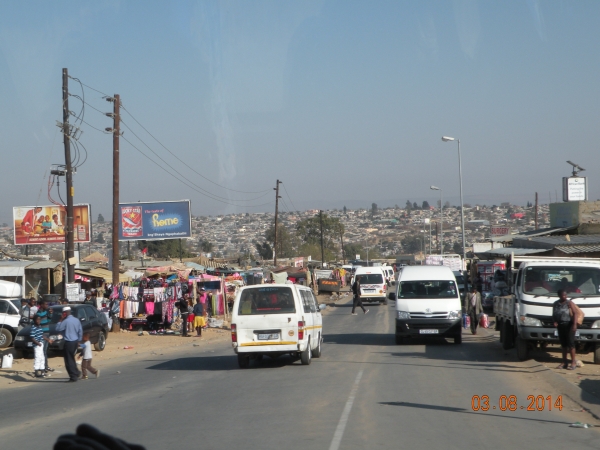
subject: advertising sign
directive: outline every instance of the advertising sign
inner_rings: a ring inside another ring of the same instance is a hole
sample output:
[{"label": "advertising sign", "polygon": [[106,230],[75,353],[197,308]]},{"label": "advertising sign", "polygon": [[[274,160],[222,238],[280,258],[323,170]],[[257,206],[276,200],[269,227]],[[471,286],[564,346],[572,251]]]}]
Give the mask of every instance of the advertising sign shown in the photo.
[{"label": "advertising sign", "polygon": [[504,236],[509,234],[510,232],[510,227],[502,226],[491,226],[490,236]]},{"label": "advertising sign", "polygon": [[67,300],[70,302],[78,302],[80,299],[80,286],[82,286],[78,283],[75,283],[71,284],[66,284],[66,292]]},{"label": "advertising sign", "polygon": [[588,196],[587,177],[563,177],[563,201],[567,202],[576,201],[587,201]]},{"label": "advertising sign", "polygon": [[129,203],[119,205],[119,240],[159,240],[183,238],[191,238],[191,211],[189,199],[180,201]]},{"label": "advertising sign", "polygon": [[[67,215],[66,206],[52,205],[48,206],[13,207],[14,245],[52,244],[65,242],[65,227],[67,220]],[[74,235],[74,242],[89,242],[91,235],[91,227],[90,206],[86,204],[81,205],[74,205],[73,209]]]}]

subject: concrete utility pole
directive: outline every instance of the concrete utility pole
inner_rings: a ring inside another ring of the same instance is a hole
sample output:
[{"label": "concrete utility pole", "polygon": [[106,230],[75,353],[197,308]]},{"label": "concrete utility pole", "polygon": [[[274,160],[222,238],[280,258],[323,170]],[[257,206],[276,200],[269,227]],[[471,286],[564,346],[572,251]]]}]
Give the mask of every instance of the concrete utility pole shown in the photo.
[{"label": "concrete utility pole", "polygon": [[536,191],[535,196],[535,228],[537,231],[538,227],[538,194]]},{"label": "concrete utility pole", "polygon": [[322,268],[324,268],[325,261],[324,260],[324,251],[323,232],[323,227],[322,210],[319,210],[320,230],[321,251]]},{"label": "concrete utility pole", "polygon": [[[70,262],[74,255],[74,213],[73,209],[74,201],[74,191],[72,175],[72,168],[70,148],[70,136],[71,132],[69,122],[69,114],[68,99],[69,95],[68,88],[68,69],[63,68],[62,73],[62,87],[63,109],[63,138],[65,154],[65,169],[67,193],[67,221],[65,237],[66,251],[65,260],[66,258],[66,272],[65,277],[66,283],[74,283],[74,265]],[[66,295],[66,285],[65,287],[65,297]]]},{"label": "concrete utility pole", "polygon": [[120,216],[119,211],[119,206],[120,154],[119,144],[120,130],[120,96],[116,93],[113,98],[107,100],[113,102],[113,189],[112,238],[112,279],[113,285],[118,285],[119,281],[119,220]]},{"label": "concrete utility pole", "polygon": [[275,225],[274,234],[275,232],[274,241],[274,246],[273,250],[274,260],[274,266],[277,267],[277,251],[278,219],[278,202],[279,198],[281,198],[279,195],[279,185],[282,183],[277,178],[276,183],[276,188],[273,189],[276,191],[275,218]]}]

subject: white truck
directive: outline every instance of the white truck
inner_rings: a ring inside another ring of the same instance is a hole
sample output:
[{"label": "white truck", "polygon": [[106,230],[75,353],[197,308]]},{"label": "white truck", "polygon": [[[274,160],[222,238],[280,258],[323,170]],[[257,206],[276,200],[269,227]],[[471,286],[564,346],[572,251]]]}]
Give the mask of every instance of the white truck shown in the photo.
[{"label": "white truck", "polygon": [[22,289],[20,284],[8,281],[0,280],[0,348],[6,348],[11,344],[20,328],[20,323],[21,317],[20,312]]},{"label": "white truck", "polygon": [[578,350],[585,352],[594,351],[594,364],[600,364],[600,259],[582,258],[531,257],[510,256],[506,263],[510,295],[494,297],[494,312],[496,316],[496,330],[500,330],[500,340],[504,349],[516,348],[519,360],[528,360],[530,350],[539,345],[558,343],[558,337],[552,316],[553,303],[558,299],[558,290],[563,289],[567,292],[568,298],[573,300],[585,314],[583,324],[579,326],[576,336]]}]

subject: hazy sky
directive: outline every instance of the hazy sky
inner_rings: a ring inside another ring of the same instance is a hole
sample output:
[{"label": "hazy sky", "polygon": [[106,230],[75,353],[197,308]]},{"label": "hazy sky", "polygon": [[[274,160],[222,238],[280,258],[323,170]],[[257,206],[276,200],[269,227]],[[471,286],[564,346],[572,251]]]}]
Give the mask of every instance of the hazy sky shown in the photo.
[{"label": "hazy sky", "polygon": [[[282,209],[336,208],[404,205],[407,200],[434,203],[440,196],[428,186],[439,185],[450,202],[457,205],[459,189],[457,142],[441,142],[442,134],[461,138],[464,203],[492,204],[507,201],[524,204],[538,191],[542,203],[561,195],[561,178],[570,174],[569,158],[587,169],[590,199],[600,198],[597,131],[600,118],[600,1],[351,1],[347,0],[259,1],[44,1],[10,0],[0,2],[0,147],[4,165],[0,185],[0,220],[9,221],[13,206],[48,204],[48,171],[51,163],[64,163],[62,136],[54,123],[61,119],[61,70],[67,67],[71,76],[106,94],[118,93],[131,116],[123,112],[125,137],[147,156],[121,140],[121,198],[122,202],[191,199],[194,215],[273,210],[275,179],[284,182]],[[108,112],[113,107],[97,92],[86,88],[82,143],[89,155],[75,176],[76,202],[91,203],[94,215],[110,216],[112,196],[112,137],[96,130],[112,126],[112,120],[92,108]],[[132,115],[180,160],[170,154],[135,122]],[[82,102],[71,96],[70,109],[78,116]],[[70,93],[81,96],[80,84],[70,79]],[[175,179],[151,161],[172,172],[179,172]],[[174,168],[167,167],[147,146]]]}]

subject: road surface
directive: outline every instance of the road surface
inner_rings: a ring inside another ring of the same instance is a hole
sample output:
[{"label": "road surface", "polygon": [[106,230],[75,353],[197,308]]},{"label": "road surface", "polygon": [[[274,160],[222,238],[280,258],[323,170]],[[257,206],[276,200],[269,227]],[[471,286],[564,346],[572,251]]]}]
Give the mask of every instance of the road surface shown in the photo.
[{"label": "road surface", "polygon": [[[394,304],[387,306],[369,306],[370,314],[351,316],[349,304],[340,305],[325,315],[323,356],[306,367],[288,357],[253,362],[249,370],[240,370],[230,344],[219,343],[194,347],[190,345],[171,354],[149,355],[143,360],[103,367],[101,378],[65,384],[59,377],[32,382],[32,387],[2,391],[1,448],[6,449],[50,449],[58,434],[73,432],[79,423],[90,423],[111,434],[152,449],[178,448],[193,449],[306,449],[497,448],[597,448],[599,433],[594,429],[569,428],[568,424],[582,419],[581,413],[572,412],[578,406],[565,396],[562,411],[548,411],[547,400],[543,411],[527,411],[529,395],[557,398],[560,394],[535,370],[526,368],[504,352],[485,329],[476,336],[465,334],[463,344],[456,345],[444,340],[400,346],[394,345]],[[490,411],[472,411],[473,395],[490,397]],[[502,395],[517,397],[516,411],[500,411]]]}]

